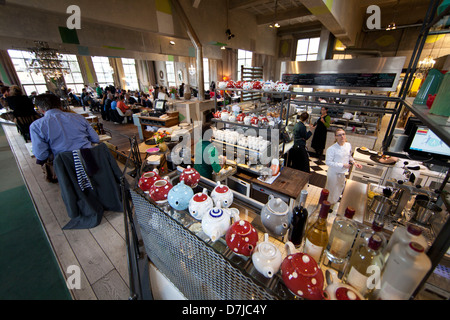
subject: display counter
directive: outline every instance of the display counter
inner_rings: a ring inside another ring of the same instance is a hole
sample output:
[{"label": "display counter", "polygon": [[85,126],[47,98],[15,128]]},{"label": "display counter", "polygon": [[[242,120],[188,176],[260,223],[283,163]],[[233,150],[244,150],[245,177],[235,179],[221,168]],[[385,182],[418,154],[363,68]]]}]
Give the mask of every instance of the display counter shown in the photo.
[{"label": "display counter", "polygon": [[[201,222],[193,218],[188,211],[177,211],[169,207],[164,208],[157,206],[140,188],[130,190],[137,220],[147,254],[150,260],[187,299],[194,300],[257,300],[296,299],[285,287],[279,272],[271,278],[266,278],[255,269],[251,257],[239,256],[229,249],[223,237],[214,242],[202,231]],[[240,218],[248,221],[257,229],[260,242],[264,240],[264,229],[259,214],[262,208],[263,204],[233,191],[234,199],[232,207],[238,209],[240,213]],[[215,185],[213,181],[202,178],[200,184],[194,190],[195,194],[207,187],[209,195]],[[276,245],[285,257],[286,253],[283,241],[270,236],[270,241]]]}]

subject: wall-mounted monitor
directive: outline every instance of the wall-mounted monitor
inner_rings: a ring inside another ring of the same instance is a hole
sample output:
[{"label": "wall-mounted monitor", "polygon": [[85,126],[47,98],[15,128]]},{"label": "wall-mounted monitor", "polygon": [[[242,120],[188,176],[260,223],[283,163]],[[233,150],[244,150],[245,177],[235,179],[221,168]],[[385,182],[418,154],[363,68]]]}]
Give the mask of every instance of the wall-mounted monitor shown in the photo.
[{"label": "wall-mounted monitor", "polygon": [[443,141],[431,130],[427,127],[422,125],[416,125],[414,129],[413,129],[409,138],[405,145],[405,151],[412,156],[417,156],[421,158],[432,159],[442,161],[448,161],[450,158],[450,147]]}]

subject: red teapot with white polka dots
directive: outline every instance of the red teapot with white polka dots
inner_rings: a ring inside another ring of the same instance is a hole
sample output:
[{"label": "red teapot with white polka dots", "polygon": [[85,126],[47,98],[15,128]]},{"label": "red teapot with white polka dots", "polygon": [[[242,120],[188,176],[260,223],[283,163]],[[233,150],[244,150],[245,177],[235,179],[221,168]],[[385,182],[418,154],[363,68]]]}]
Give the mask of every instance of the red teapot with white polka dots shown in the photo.
[{"label": "red teapot with white polka dots", "polygon": [[168,177],[167,176],[155,182],[151,187],[149,191],[149,196],[158,204],[165,204],[168,200],[168,195],[169,191],[173,188],[172,184],[168,181]]},{"label": "red teapot with white polka dots", "polygon": [[227,231],[225,239],[228,246],[234,253],[245,256],[251,256],[251,255],[257,244],[258,240],[258,234],[256,230],[251,223],[245,220],[241,220],[239,216],[239,211],[236,209],[237,212],[234,212],[233,216],[235,221],[231,227]]},{"label": "red teapot with white polka dots", "polygon": [[180,181],[184,181],[185,184],[193,188],[195,188],[200,180],[200,175],[196,169],[192,168],[190,167],[192,166],[187,166],[187,168],[183,170],[183,171],[180,176]]},{"label": "red teapot with white polka dots", "polygon": [[285,245],[288,255],[283,261],[281,265],[281,272],[283,281],[290,291],[296,296],[310,300],[323,300],[327,296],[324,293],[324,276],[316,261],[308,254],[296,252],[295,248],[292,242],[288,241]]}]

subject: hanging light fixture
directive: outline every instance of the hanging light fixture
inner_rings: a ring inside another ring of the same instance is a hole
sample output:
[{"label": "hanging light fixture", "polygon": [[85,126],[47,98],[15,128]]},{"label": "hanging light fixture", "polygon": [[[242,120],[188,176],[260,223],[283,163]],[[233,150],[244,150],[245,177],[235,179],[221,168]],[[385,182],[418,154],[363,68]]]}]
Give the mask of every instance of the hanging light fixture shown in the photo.
[{"label": "hanging light fixture", "polygon": [[395,6],[393,17],[393,21],[387,26],[386,31],[394,30],[397,29],[396,23],[395,22],[397,14],[398,8],[398,7],[400,0],[398,0]]},{"label": "hanging light fixture", "polygon": [[190,75],[194,75],[196,72],[196,68],[191,64],[188,70]]},{"label": "hanging light fixture", "polygon": [[278,22],[276,22],[277,18],[277,14],[278,0],[275,0],[275,7],[274,22],[269,25],[270,28],[280,28],[280,26]]},{"label": "hanging light fixture", "polygon": [[64,75],[70,73],[70,69],[68,66],[66,61],[63,61],[63,57],[56,49],[50,48],[47,42],[39,41],[35,41],[36,46],[29,49],[34,57],[28,61],[29,64],[27,68],[29,72],[34,72],[37,74],[41,73],[48,79],[54,78],[58,78]]}]

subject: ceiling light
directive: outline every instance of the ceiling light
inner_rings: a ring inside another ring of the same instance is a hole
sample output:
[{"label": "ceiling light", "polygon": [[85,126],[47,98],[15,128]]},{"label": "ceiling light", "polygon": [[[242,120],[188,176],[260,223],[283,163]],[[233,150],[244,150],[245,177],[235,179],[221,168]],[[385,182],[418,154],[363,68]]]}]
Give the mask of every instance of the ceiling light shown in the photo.
[{"label": "ceiling light", "polygon": [[396,24],[395,22],[391,22],[386,29],[386,31],[393,30],[397,29],[396,28]]},{"label": "ceiling light", "polygon": [[227,47],[223,46],[222,45],[221,50],[225,50],[226,48]]},{"label": "ceiling light", "polygon": [[280,28],[280,25],[277,23],[275,23],[274,27],[276,28]]},{"label": "ceiling light", "polygon": [[235,37],[235,35],[231,33],[231,30],[229,29],[226,30],[227,39],[229,40]]},{"label": "ceiling light", "polygon": [[175,45],[175,42],[173,41],[168,42],[171,44],[169,45]]}]

